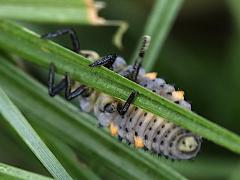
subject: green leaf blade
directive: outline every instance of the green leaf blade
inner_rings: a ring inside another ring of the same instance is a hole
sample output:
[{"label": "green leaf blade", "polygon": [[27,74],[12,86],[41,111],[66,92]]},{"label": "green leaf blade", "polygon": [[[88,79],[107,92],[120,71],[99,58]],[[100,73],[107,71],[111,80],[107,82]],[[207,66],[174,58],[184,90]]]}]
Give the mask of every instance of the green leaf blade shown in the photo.
[{"label": "green leaf blade", "polygon": [[33,22],[48,23],[83,24],[102,24],[103,22],[97,15],[97,11],[92,2],[88,2],[83,0],[71,0],[67,2],[62,0],[48,0],[50,1],[42,0],[37,0],[33,1],[25,0],[17,1],[19,0],[14,0],[6,1],[0,0],[0,18],[4,18],[9,19],[26,21]]},{"label": "green leaf blade", "polygon": [[[151,13],[148,19],[146,26],[145,25],[144,35],[148,35],[152,37],[151,43],[146,53],[143,64],[143,67],[148,71],[152,70],[153,66],[154,66],[156,61],[159,59],[158,57],[162,49],[164,43],[170,30],[175,19],[183,3],[183,0],[156,0]],[[133,63],[138,50],[137,48],[132,59],[132,63]]]},{"label": "green leaf blade", "polygon": [[38,158],[42,163],[55,178],[64,179],[71,179],[71,178],[66,171],[55,157],[43,142],[31,126],[17,108],[11,101],[2,89],[0,86],[0,111],[3,116],[14,129],[33,152]]},{"label": "green leaf blade", "polygon": [[51,178],[45,177],[41,175],[40,175],[30,172],[14,167],[6,164],[0,163],[0,178],[5,180],[7,179],[11,180],[9,179],[15,179],[17,180],[24,179],[35,180],[33,179],[44,180],[51,180]]}]

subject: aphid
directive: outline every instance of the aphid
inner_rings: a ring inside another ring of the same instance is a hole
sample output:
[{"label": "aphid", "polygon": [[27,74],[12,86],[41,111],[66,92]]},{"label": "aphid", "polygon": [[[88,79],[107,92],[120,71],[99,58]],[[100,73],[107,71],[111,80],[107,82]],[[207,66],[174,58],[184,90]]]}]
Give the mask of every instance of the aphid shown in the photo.
[{"label": "aphid", "polygon": [[[133,91],[125,103],[114,98],[106,94],[97,91],[84,85],[81,85],[72,91],[72,85],[68,74],[66,73],[64,78],[55,86],[54,83],[55,65],[51,63],[49,73],[49,79],[48,83],[50,96],[54,96],[64,90],[66,99],[70,100],[81,95],[80,104],[81,109],[86,112],[93,112],[99,122],[99,126],[108,127],[112,136],[118,136],[119,140],[126,140],[127,143],[132,144],[137,148],[142,148],[172,159],[190,159],[196,156],[200,149],[201,143],[201,137],[194,134],[176,125],[168,120],[145,111],[131,104],[134,100],[138,93]],[[43,38],[50,39],[65,34],[70,34],[74,52],[78,53],[94,61],[90,66],[92,67],[99,66],[104,66],[141,85],[187,109],[191,110],[191,106],[188,102],[184,100],[184,92],[182,91],[175,90],[174,86],[168,84],[162,79],[156,77],[156,73],[146,73],[141,66],[142,60],[150,42],[150,36],[144,36],[143,38],[142,45],[137,58],[133,65],[127,65],[123,58],[115,54],[111,54],[100,58],[96,52],[92,51],[86,51],[80,50],[79,42],[75,32],[70,29],[64,29],[41,36]]]}]

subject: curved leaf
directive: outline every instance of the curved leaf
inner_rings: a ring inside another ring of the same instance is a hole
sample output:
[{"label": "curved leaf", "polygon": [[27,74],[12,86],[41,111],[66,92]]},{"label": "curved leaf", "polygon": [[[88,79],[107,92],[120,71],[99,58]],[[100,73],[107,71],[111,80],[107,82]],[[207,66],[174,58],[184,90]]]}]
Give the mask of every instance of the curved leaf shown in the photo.
[{"label": "curved leaf", "polygon": [[0,88],[0,112],[3,116],[8,122],[15,130],[20,136],[22,139],[29,147],[42,163],[55,178],[62,179],[71,179],[70,175],[69,175],[56,158],[44,143],[35,131],[21,113],[17,108],[11,101],[5,93],[1,88],[1,85]]}]

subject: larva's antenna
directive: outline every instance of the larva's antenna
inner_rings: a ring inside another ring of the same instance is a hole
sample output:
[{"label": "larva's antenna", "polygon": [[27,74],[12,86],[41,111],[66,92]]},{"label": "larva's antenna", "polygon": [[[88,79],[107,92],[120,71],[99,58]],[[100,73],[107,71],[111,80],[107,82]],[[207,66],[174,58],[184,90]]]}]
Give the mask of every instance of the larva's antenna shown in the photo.
[{"label": "larva's antenna", "polygon": [[151,37],[147,35],[144,35],[142,39],[142,41],[138,55],[133,65],[132,79],[131,77],[131,79],[135,82],[136,82],[140,67],[141,67],[142,63],[145,53],[149,46],[150,45]]}]

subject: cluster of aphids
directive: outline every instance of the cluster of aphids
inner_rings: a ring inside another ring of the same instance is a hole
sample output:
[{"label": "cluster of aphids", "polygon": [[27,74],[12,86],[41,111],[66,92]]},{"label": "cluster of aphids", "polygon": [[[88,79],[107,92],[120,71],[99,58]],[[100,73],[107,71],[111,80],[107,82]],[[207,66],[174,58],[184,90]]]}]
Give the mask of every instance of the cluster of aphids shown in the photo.
[{"label": "cluster of aphids", "polygon": [[[173,159],[190,159],[196,156],[200,149],[201,143],[201,137],[194,134],[176,125],[168,120],[145,111],[131,104],[137,95],[137,92],[133,91],[125,103],[114,98],[108,95],[82,85],[72,91],[71,88],[71,83],[68,74],[56,85],[54,85],[55,66],[51,64],[49,72],[49,92],[50,96],[54,96],[64,90],[66,99],[69,100],[81,95],[80,104],[81,109],[86,112],[93,112],[97,118],[101,126],[108,127],[112,136],[117,136],[120,140],[125,139],[129,144],[133,144],[137,148],[144,148],[159,155],[163,155],[166,157]],[[80,50],[79,41],[74,31],[70,29],[65,29],[44,35],[42,38],[50,39],[65,34],[70,34],[73,46],[73,51],[82,55],[94,61],[90,66],[104,66],[146,88],[151,90],[157,94],[166,98],[178,104],[184,108],[191,110],[191,106],[188,102],[184,100],[184,91],[176,91],[174,87],[168,84],[162,79],[156,77],[156,73],[146,73],[141,65],[145,52],[150,42],[150,37],[144,35],[140,51],[134,65],[127,65],[124,59],[115,54],[111,54],[100,58],[96,52]]]}]

